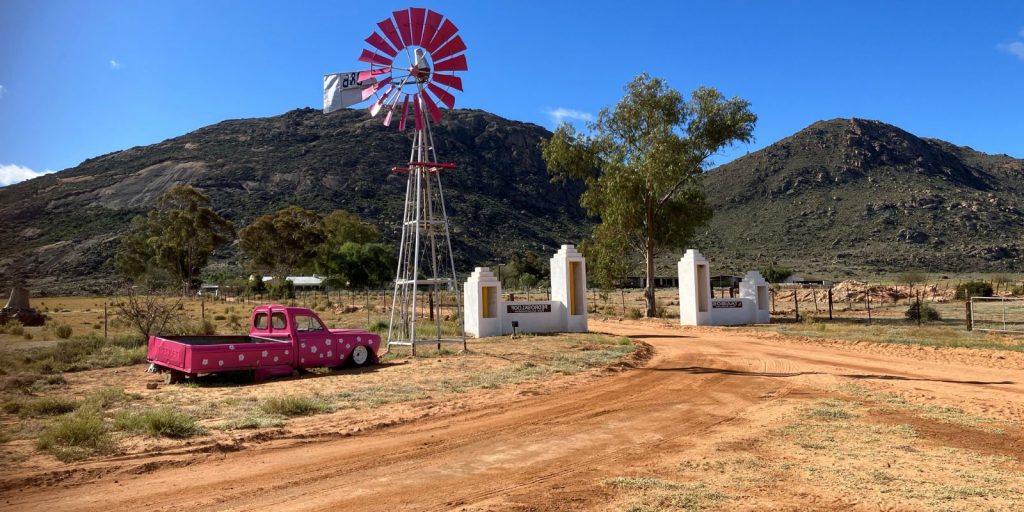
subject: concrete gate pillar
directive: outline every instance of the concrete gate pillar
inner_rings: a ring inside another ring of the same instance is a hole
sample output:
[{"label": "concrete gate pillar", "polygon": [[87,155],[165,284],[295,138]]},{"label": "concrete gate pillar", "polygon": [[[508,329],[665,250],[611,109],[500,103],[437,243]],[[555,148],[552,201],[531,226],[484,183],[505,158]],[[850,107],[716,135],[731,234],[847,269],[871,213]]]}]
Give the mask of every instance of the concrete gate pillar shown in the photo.
[{"label": "concrete gate pillar", "polygon": [[501,317],[501,283],[487,267],[476,267],[464,285],[464,312],[465,316],[464,327],[466,335],[481,337],[496,336],[502,334]]},{"label": "concrete gate pillar", "polygon": [[689,248],[678,263],[679,287],[680,325],[713,325],[712,316],[712,302],[709,264],[705,257],[696,250]]},{"label": "concrete gate pillar", "polygon": [[550,260],[551,274],[551,300],[561,303],[565,312],[566,324],[563,329],[567,332],[588,332],[587,316],[588,314],[587,303],[586,274],[585,258],[571,245],[562,245],[560,249]]}]

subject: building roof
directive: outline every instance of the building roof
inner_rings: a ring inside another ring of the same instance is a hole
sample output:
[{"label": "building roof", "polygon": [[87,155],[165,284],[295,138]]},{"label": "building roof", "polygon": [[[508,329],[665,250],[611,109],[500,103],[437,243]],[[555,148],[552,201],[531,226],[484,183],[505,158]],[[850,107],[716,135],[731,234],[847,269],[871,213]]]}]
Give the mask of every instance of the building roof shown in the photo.
[{"label": "building roof", "polygon": [[[287,276],[285,279],[292,282],[294,286],[321,286],[323,282],[323,279],[315,275],[313,276]],[[262,281],[266,282],[272,280],[273,276],[264,276]]]}]

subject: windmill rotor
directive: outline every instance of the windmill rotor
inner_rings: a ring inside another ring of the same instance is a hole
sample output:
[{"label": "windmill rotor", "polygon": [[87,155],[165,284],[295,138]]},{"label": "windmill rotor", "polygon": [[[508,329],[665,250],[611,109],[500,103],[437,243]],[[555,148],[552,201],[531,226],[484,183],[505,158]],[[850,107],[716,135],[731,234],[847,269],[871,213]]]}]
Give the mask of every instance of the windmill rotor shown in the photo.
[{"label": "windmill rotor", "polygon": [[404,130],[410,113],[414,115],[417,129],[421,129],[425,114],[435,124],[441,120],[441,106],[452,110],[456,105],[454,91],[463,91],[462,79],[456,73],[469,70],[464,52],[468,50],[454,23],[435,11],[415,7],[393,12],[389,17],[377,23],[377,28],[364,40],[368,45],[356,59],[371,66],[358,73],[358,81],[377,80],[373,85],[363,90],[363,100],[373,100],[368,108],[372,116],[384,113],[383,125],[390,126],[397,116],[399,130]]}]

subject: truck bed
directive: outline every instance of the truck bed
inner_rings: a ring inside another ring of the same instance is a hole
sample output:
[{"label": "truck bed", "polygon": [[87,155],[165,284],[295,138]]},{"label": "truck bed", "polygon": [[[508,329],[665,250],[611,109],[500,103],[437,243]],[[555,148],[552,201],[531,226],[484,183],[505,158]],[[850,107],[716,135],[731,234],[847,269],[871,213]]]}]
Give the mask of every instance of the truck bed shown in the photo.
[{"label": "truck bed", "polygon": [[201,345],[219,345],[242,344],[277,343],[290,343],[290,338],[287,336],[270,336],[263,338],[247,336],[214,335],[208,336],[161,336],[161,339],[194,346]]}]

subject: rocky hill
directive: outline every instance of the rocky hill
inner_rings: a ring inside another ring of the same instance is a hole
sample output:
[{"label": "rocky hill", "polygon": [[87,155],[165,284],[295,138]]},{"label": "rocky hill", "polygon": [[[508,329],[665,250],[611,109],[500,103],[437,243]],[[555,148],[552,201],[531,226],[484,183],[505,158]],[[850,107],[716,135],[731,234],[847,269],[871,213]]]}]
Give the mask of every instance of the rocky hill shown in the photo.
[{"label": "rocky hill", "polygon": [[[989,155],[934,139],[923,139],[886,123],[856,119],[837,119],[815,123],[790,137],[706,173],[705,188],[716,215],[709,228],[692,244],[709,256],[716,272],[737,272],[775,262],[805,275],[864,276],[913,269],[939,272],[1024,271],[1024,161],[1004,155]],[[131,218],[147,209],[159,195],[177,183],[189,183],[210,195],[217,210],[240,227],[259,215],[293,204],[323,212],[342,207],[377,225],[392,243],[398,238],[405,180],[388,169],[409,159],[410,136],[382,126],[360,109],[326,114],[302,108],[275,117],[226,121],[159,143],[89,159],[76,167],[2,189],[0,195],[0,290],[19,280],[51,293],[103,291],[114,274],[108,261]],[[443,177],[458,267],[463,271],[529,249],[545,255],[561,243],[583,239],[590,226],[578,203],[580,185],[551,184],[537,143],[551,133],[539,126],[507,120],[479,110],[449,111],[435,133],[439,158],[460,164]],[[237,264],[237,251],[233,247],[215,256],[221,264]],[[673,255],[663,260],[662,274],[674,273]]]},{"label": "rocky hill", "polygon": [[[113,270],[108,262],[131,218],[149,208],[158,196],[177,183],[189,183],[209,195],[217,211],[241,228],[258,216],[291,204],[326,212],[340,207],[378,225],[387,239],[394,242],[399,236],[406,176],[391,173],[390,168],[408,161],[412,135],[384,127],[363,110],[345,110],[326,115],[314,109],[298,109],[275,117],[224,121],[154,145],[128,149],[88,160],[73,168],[0,189],[0,290],[19,280],[29,282],[33,289],[55,292],[98,292],[109,284]],[[537,125],[510,121],[482,111],[458,110],[447,113],[434,133],[438,158],[460,165],[443,177],[458,267],[464,270],[519,251],[553,252],[558,245],[580,239],[588,229],[584,213],[578,205],[579,185],[551,185],[537,143],[551,133]],[[232,248],[217,255],[217,260],[231,262],[237,252]]]},{"label": "rocky hill", "polygon": [[891,273],[912,269],[941,272],[1024,271],[1024,161],[1004,155],[990,155],[935,139],[924,139],[882,122],[857,119],[838,119],[816,122],[792,136],[706,173],[705,188],[716,214],[709,229],[695,245],[704,249],[718,269],[738,270],[775,261],[799,272],[833,276]]}]

